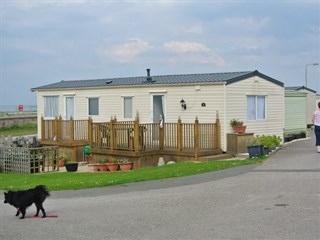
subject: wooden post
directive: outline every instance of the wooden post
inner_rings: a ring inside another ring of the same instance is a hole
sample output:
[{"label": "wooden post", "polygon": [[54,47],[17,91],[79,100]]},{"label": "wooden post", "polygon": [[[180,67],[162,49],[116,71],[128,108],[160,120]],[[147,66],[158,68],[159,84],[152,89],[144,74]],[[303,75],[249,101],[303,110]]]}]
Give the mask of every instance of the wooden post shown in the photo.
[{"label": "wooden post", "polygon": [[182,151],[183,147],[182,131],[182,122],[180,117],[179,115],[177,126],[177,147],[179,151]]},{"label": "wooden post", "polygon": [[70,144],[73,144],[74,142],[74,122],[73,117],[70,117],[70,123],[69,121],[70,125]]},{"label": "wooden post", "polygon": [[199,133],[199,124],[198,117],[196,117],[194,127],[194,146],[195,156],[195,160],[198,160],[199,144],[200,146],[199,138],[200,134]]},{"label": "wooden post", "polygon": [[93,144],[93,122],[91,117],[89,117],[88,122],[88,141],[90,146],[94,145]]},{"label": "wooden post", "polygon": [[112,151],[115,147],[116,143],[114,127],[115,120],[114,122],[113,118],[111,118],[109,126],[110,126],[110,131],[109,129],[110,135],[110,148]]},{"label": "wooden post", "polygon": [[41,116],[41,134],[40,139],[42,140],[46,139],[45,132],[45,123],[44,118],[45,117]]},{"label": "wooden post", "polygon": [[139,118],[137,115],[134,122],[134,136],[133,134],[134,138],[134,143],[133,141],[134,146],[133,147],[135,152],[137,152],[141,149],[139,149],[140,144],[139,131]]},{"label": "wooden post", "polygon": [[161,115],[160,114],[159,125],[159,149],[162,150],[164,149],[164,130],[165,124]]},{"label": "wooden post", "polygon": [[56,116],[54,122],[53,136],[53,140],[58,141],[59,141],[59,120]]},{"label": "wooden post", "polygon": [[219,113],[217,110],[216,115],[215,131],[215,140],[216,144],[215,148],[219,150],[221,149],[221,129],[219,117]]},{"label": "wooden post", "polygon": [[62,138],[62,119],[61,114],[58,119],[58,123],[57,127],[58,125],[56,136],[57,140],[61,140]]}]

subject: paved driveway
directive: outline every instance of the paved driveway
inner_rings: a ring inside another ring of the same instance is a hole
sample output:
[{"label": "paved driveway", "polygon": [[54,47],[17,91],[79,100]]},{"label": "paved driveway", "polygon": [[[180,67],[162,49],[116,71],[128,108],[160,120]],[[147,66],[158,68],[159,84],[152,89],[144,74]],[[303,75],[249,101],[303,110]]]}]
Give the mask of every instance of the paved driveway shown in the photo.
[{"label": "paved driveway", "polygon": [[[277,152],[268,160],[259,166],[248,166],[212,173],[170,180],[141,183],[112,187],[73,191],[52,192],[51,197],[46,200],[45,205],[48,214],[57,214],[58,218],[20,220],[14,217],[15,210],[7,204],[0,204],[1,218],[0,239],[42,240],[53,239],[151,239],[261,239],[298,240],[320,239],[320,154],[315,152],[313,133],[310,133],[311,138],[303,141],[292,142]],[[28,209],[28,214],[34,214],[35,206]],[[0,200],[3,201],[3,193]]]}]

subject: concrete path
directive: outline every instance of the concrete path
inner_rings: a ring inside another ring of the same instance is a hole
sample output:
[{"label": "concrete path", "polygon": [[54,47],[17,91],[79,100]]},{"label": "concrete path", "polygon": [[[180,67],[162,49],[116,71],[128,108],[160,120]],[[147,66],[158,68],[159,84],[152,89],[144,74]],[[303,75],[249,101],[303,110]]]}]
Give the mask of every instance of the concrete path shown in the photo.
[{"label": "concrete path", "polygon": [[[6,204],[0,204],[1,218],[0,239],[6,240],[13,239],[35,240],[40,239],[137,239],[141,240],[194,239],[253,239],[306,240],[320,239],[320,155],[315,151],[313,134],[311,131],[309,139],[288,144],[259,166],[248,166],[216,172],[182,178],[84,190],[51,192],[51,197],[47,199],[44,205],[49,214],[57,214],[58,218],[20,220],[14,217],[15,210]],[[34,214],[35,207],[31,206],[27,211],[29,215]],[[4,200],[1,193],[0,200]]]}]

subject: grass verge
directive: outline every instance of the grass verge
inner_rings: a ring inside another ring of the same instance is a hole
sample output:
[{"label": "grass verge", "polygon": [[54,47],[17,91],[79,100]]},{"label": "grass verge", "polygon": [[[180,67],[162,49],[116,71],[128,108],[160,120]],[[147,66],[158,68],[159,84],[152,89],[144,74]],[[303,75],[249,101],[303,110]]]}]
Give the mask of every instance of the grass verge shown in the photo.
[{"label": "grass verge", "polygon": [[102,187],[121,184],[136,182],[155,180],[171,178],[198,174],[226,169],[244,165],[257,164],[265,160],[268,157],[261,157],[252,159],[220,161],[213,161],[201,163],[188,162],[180,163],[158,167],[149,167],[128,172],[87,172],[89,173],[77,172],[49,173],[43,174],[18,174],[0,173],[0,189],[5,190],[20,190],[32,188],[40,184],[46,185],[50,191],[82,189],[96,187]]},{"label": "grass verge", "polygon": [[14,136],[18,136],[36,134],[37,132],[37,124],[28,123],[26,124],[15,124],[9,127],[1,128],[0,129],[0,136],[10,136],[8,135]]}]

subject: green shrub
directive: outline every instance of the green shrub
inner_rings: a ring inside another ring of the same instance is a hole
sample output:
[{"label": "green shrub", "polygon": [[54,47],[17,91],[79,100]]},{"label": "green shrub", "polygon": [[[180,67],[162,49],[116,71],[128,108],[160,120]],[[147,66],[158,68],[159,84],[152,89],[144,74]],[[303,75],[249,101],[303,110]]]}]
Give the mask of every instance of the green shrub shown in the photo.
[{"label": "green shrub", "polygon": [[280,146],[281,145],[281,141],[282,141],[280,137],[275,135],[260,135],[262,136],[257,136],[260,140],[261,144],[263,144],[265,148],[272,149],[274,149]]},{"label": "green shrub", "polygon": [[237,119],[234,118],[230,120],[230,126],[233,127],[238,126],[242,126],[243,125],[243,121],[241,121]]}]

